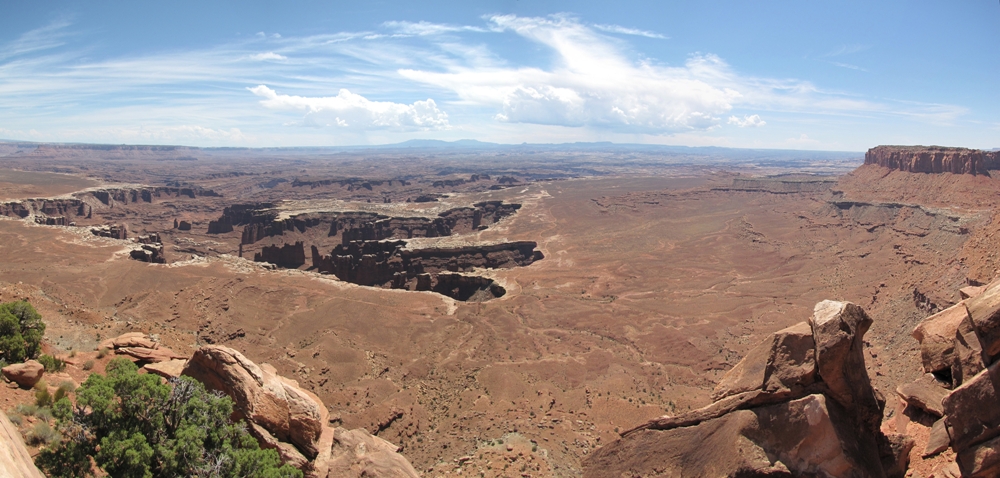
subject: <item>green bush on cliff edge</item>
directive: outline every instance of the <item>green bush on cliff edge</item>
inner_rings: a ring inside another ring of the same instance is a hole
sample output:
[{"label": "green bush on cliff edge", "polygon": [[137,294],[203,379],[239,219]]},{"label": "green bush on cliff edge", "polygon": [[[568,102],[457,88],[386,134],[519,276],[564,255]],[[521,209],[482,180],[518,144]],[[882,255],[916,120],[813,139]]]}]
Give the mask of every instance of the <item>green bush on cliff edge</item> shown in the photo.
[{"label": "green bush on cliff edge", "polygon": [[281,464],[276,450],[261,450],[256,440],[248,433],[244,422],[233,423],[229,420],[233,410],[232,401],[224,395],[208,392],[200,382],[184,376],[165,385],[157,375],[137,373],[139,367],[124,358],[117,358],[108,363],[106,375],[92,374],[76,391],[76,405],[63,397],[52,406],[62,439],[59,443],[42,450],[35,463],[51,477],[92,476],[92,461],[112,477],[135,478],[174,477],[223,477],[302,478],[301,470]]},{"label": "green bush on cliff edge", "polygon": [[31,304],[24,300],[0,304],[0,352],[2,360],[9,364],[18,363],[37,357],[41,350],[41,340],[44,334],[45,326],[41,316]]}]

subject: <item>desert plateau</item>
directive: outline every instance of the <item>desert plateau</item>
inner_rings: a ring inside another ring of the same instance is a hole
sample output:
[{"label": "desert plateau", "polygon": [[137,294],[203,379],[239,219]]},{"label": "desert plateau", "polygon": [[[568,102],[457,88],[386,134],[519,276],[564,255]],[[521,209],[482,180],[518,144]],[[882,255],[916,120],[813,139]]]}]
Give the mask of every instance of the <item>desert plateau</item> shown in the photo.
[{"label": "desert plateau", "polygon": [[[988,285],[997,274],[995,224],[1000,182],[988,173],[1000,166],[995,154],[963,149],[878,147],[858,159],[846,154],[817,168],[812,159],[763,152],[721,163],[695,150],[689,155],[612,161],[616,148],[582,152],[554,163],[545,152],[519,151],[505,159],[488,150],[453,153],[491,160],[466,160],[432,148],[390,149],[334,154],[287,151],[221,151],[172,148],[9,144],[0,225],[0,301],[28,300],[47,322],[43,349],[66,362],[77,385],[87,374],[77,368],[109,339],[137,333],[150,343],[111,348],[95,369],[117,354],[144,365],[189,358],[210,346],[233,350],[256,363],[265,363],[319,399],[329,426],[362,431],[394,444],[417,472],[430,476],[616,476],[601,448],[629,442],[622,434],[664,416],[684,417],[712,403],[714,389],[763,339],[812,317],[815,304],[828,300],[850,302],[870,316],[870,332],[857,336],[858,365],[881,400],[876,423],[910,439],[925,442],[930,414],[897,393],[897,387],[922,379],[921,344],[910,336],[922,319],[961,303],[960,289]],[[955,455],[922,456],[924,443],[910,444],[909,466],[929,472]],[[13,384],[0,392],[7,409],[31,399]],[[33,194],[50,187],[56,195]]]}]

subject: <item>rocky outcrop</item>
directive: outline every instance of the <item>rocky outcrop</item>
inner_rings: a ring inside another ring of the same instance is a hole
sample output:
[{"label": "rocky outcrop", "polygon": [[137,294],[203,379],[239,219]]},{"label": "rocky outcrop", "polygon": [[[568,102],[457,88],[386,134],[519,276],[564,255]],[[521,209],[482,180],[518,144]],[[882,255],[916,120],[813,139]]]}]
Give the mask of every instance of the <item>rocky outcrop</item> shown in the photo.
[{"label": "rocky outcrop", "polygon": [[106,206],[114,207],[116,203],[124,204],[145,202],[150,204],[154,199],[167,198],[189,198],[193,199],[199,197],[218,197],[222,196],[214,191],[197,187],[176,187],[165,186],[161,187],[121,188],[102,189],[79,194],[77,197],[92,196]]},{"label": "rocky outcrop", "polygon": [[142,262],[162,264],[166,262],[163,245],[159,243],[153,243],[151,244],[141,244],[141,248],[132,250],[129,254],[131,258]]},{"label": "rocky outcrop", "polygon": [[0,412],[0,476],[27,478],[44,478],[44,476],[35,465],[31,456],[24,443],[21,434],[4,413]]},{"label": "rocky outcrop", "polygon": [[956,174],[988,174],[988,170],[1000,169],[1000,152],[975,150],[964,148],[953,148],[934,146],[879,146],[869,150],[865,156],[865,165],[872,164],[895,170],[917,173],[941,173],[948,172]]},{"label": "rocky outcrop", "polygon": [[827,177],[794,177],[776,176],[753,178],[734,178],[730,188],[712,188],[716,190],[731,191],[762,192],[777,194],[812,193],[826,191],[836,184],[836,179]]},{"label": "rocky outcrop", "polygon": [[223,220],[224,221],[210,221],[208,227],[207,234],[222,234],[232,232],[234,229],[232,224],[228,222]]},{"label": "rocky outcrop", "polygon": [[956,466],[961,476],[992,477],[1000,474],[1000,363],[997,359],[1000,354],[1000,279],[965,294],[965,299],[954,306],[925,319],[914,329],[913,336],[919,341],[924,370],[935,375],[900,387],[897,391],[907,403],[934,415],[944,415],[932,428],[924,454],[937,453],[950,446],[956,455]]},{"label": "rocky outcrop", "polygon": [[481,291],[487,291],[481,298],[486,299],[504,295],[505,290],[491,280],[462,274],[479,268],[495,269],[525,266],[543,258],[542,252],[536,250],[537,243],[528,241],[448,248],[406,249],[406,241],[355,241],[345,246],[337,246],[330,254],[322,255],[316,247],[312,247],[313,268],[318,272],[332,274],[345,281],[361,285],[390,287],[396,289],[435,291],[459,300],[467,300]]},{"label": "rocky outcrop", "polygon": [[17,384],[22,388],[29,389],[35,386],[44,374],[44,366],[36,360],[29,360],[23,363],[9,365],[0,369],[5,378]]},{"label": "rocky outcrop", "polygon": [[114,338],[107,339],[98,345],[98,349],[104,349],[113,350],[125,347],[137,347],[154,348],[158,346],[158,342],[153,340],[145,334],[141,332],[129,332],[120,335]]},{"label": "rocky outcrop", "polygon": [[124,240],[128,238],[128,230],[127,225],[123,224],[119,225],[108,225],[90,228],[91,233],[96,236]]},{"label": "rocky outcrop", "polygon": [[110,350],[119,355],[123,355],[135,362],[142,363],[158,363],[178,359],[186,358],[186,356],[177,353],[153,340],[146,334],[139,332],[129,332],[112,339],[108,339],[98,344],[98,349],[105,349]]},{"label": "rocky outcrop", "polygon": [[[36,222],[49,225],[64,225],[69,222],[69,218],[90,218],[92,213],[92,207],[79,199],[27,199],[25,200],[0,204],[0,215],[10,217],[26,218],[32,215],[36,216]],[[45,219],[54,219],[63,217],[63,224],[51,224]]]},{"label": "rocky outcrop", "polygon": [[810,320],[777,332],[749,352],[744,359],[726,374],[712,395],[715,403],[683,415],[661,417],[622,434],[622,438],[601,448],[584,460],[584,477],[652,476],[803,476],[870,477],[901,476],[913,441],[884,435],[880,429],[883,405],[872,387],[864,364],[863,337],[872,321],[859,306],[844,302],[825,301],[818,303]]},{"label": "rocky outcrop", "polygon": [[400,453],[398,447],[361,429],[349,430],[328,426],[328,410],[315,395],[299,387],[296,382],[277,375],[276,370],[268,364],[257,365],[235,350],[226,347],[213,345],[200,348],[185,365],[182,374],[199,380],[209,389],[218,391],[230,397],[234,403],[234,417],[247,420],[249,432],[257,438],[262,447],[276,450],[283,461],[303,470],[308,477],[319,478],[350,477],[416,477],[420,475]]},{"label": "rocky outcrop", "polygon": [[303,232],[307,229],[320,227],[327,231],[328,237],[340,236],[343,246],[355,241],[373,241],[427,237],[442,237],[479,230],[515,213],[522,205],[508,204],[501,201],[484,201],[469,207],[454,208],[441,213],[436,218],[420,217],[391,217],[375,213],[363,212],[334,212],[301,214],[279,220],[273,204],[269,203],[234,205],[225,209],[221,217],[215,222],[235,226],[244,226],[241,243],[253,244],[267,237],[279,236],[292,231]]},{"label": "rocky outcrop", "polygon": [[254,262],[268,262],[284,268],[298,268],[306,263],[304,244],[301,240],[293,244],[285,244],[280,247],[276,245],[263,247],[260,252],[254,254]]}]

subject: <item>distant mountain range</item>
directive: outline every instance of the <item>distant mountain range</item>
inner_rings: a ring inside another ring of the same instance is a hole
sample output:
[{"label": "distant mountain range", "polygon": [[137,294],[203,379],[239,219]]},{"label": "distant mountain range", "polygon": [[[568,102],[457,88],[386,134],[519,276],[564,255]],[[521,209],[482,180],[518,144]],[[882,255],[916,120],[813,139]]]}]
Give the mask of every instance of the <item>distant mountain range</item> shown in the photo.
[{"label": "distant mountain range", "polygon": [[464,151],[473,152],[498,151],[513,153],[532,154],[551,152],[565,152],[625,154],[629,153],[683,155],[740,159],[779,159],[784,158],[824,160],[843,160],[863,157],[864,152],[731,148],[713,146],[701,146],[697,147],[603,142],[543,143],[501,144],[468,139],[449,141],[426,139],[416,139],[394,144],[376,145],[244,148],[240,147],[194,147],[155,145],[123,145],[72,143],[38,143],[0,139],[0,143],[33,147],[45,145],[76,149],[130,149],[211,151],[236,151],[243,150],[263,152],[278,151],[289,153],[325,153],[375,151],[388,153],[419,150],[424,151],[439,151],[451,153]]}]

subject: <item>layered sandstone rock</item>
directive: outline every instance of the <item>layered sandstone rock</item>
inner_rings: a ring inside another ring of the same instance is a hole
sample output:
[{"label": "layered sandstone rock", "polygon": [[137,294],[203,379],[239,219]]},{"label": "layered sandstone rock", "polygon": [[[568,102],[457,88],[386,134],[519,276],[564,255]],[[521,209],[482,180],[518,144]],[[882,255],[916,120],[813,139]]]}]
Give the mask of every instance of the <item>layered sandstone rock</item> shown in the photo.
[{"label": "layered sandstone rock", "polygon": [[713,394],[714,404],[677,417],[665,416],[624,433],[621,439],[601,448],[584,461],[585,477],[653,476],[871,476],[902,476],[913,441],[900,436],[886,437],[879,429],[883,406],[872,387],[864,365],[863,337],[872,321],[859,306],[844,302],[825,301],[818,303],[810,320],[777,332],[754,349],[724,377]]},{"label": "layered sandstone rock", "polygon": [[144,333],[140,332],[127,332],[116,337],[107,339],[99,344],[98,349],[102,348],[111,350],[124,347],[137,347],[154,348],[159,345]]},{"label": "layered sandstone rock", "polygon": [[998,152],[975,150],[963,148],[952,148],[933,146],[879,146],[869,150],[865,157],[865,164],[874,164],[891,169],[917,173],[939,173],[948,172],[956,174],[988,174],[987,170],[1000,168],[1000,156]]},{"label": "layered sandstone rock", "polygon": [[4,413],[0,413],[0,476],[9,477],[38,478],[45,478],[34,464],[32,457],[26,447],[18,430],[10,421]]},{"label": "layered sandstone rock", "polygon": [[98,349],[106,349],[114,351],[117,355],[124,355],[134,362],[149,363],[157,363],[186,358],[186,356],[179,354],[155,341],[145,334],[140,332],[128,332],[117,337],[103,341],[99,344]]},{"label": "layered sandstone rock", "polygon": [[11,381],[17,383],[21,388],[29,389],[35,386],[42,377],[44,373],[44,366],[40,363],[34,360],[29,360],[23,363],[9,365],[0,369],[4,377]]}]

